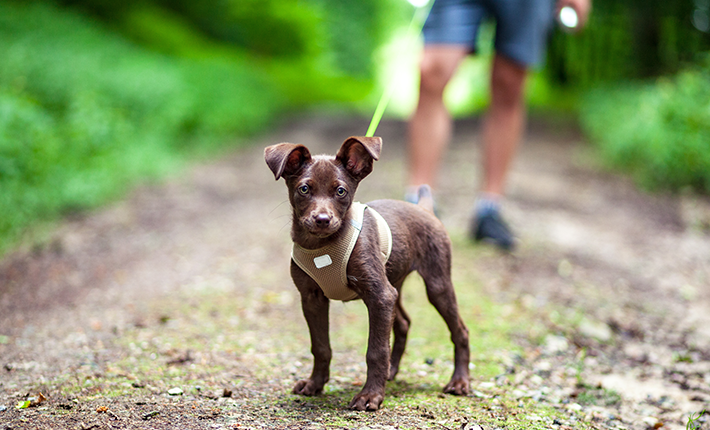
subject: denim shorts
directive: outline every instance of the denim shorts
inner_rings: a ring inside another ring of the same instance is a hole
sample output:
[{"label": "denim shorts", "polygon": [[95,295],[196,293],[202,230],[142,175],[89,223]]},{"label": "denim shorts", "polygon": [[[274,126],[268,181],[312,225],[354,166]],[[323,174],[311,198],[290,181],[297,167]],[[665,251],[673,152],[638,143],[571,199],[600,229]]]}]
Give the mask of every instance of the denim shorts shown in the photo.
[{"label": "denim shorts", "polygon": [[473,53],[477,50],[477,38],[481,23],[486,18],[492,18],[496,24],[494,47],[496,52],[524,66],[538,66],[544,59],[548,34],[554,22],[554,0],[435,0],[423,30],[425,44],[451,44],[468,46]]}]

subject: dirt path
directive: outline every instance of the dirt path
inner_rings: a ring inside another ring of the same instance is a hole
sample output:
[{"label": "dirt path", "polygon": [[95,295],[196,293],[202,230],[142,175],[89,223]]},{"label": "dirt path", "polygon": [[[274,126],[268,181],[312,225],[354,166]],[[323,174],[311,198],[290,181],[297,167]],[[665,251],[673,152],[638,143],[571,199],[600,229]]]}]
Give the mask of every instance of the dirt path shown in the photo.
[{"label": "dirt path", "polygon": [[[285,392],[295,374],[304,375],[308,367],[307,334],[286,266],[289,257],[288,212],[283,183],[275,183],[262,158],[263,146],[280,141],[306,143],[317,152],[334,152],[345,137],[366,128],[365,121],[314,118],[298,121],[256,141],[254,146],[217,162],[196,166],[182,177],[136,191],[128,199],[103,210],[62,223],[47,244],[6,256],[0,268],[0,428],[175,428],[265,427],[240,400]],[[585,425],[597,428],[684,428],[688,414],[710,409],[710,237],[693,226],[694,199],[643,195],[626,180],[593,169],[577,133],[549,126],[533,126],[514,166],[506,212],[522,243],[514,256],[504,256],[490,249],[464,243],[478,165],[476,121],[459,123],[438,197],[442,217],[459,247],[474,258],[459,264],[470,268],[488,297],[505,307],[532,315],[545,330],[528,333],[517,341],[526,352],[502,362],[515,377],[517,396],[582,413],[580,422],[541,422],[542,429]],[[359,190],[359,201],[402,195],[404,125],[391,121],[378,130],[385,143],[381,160]],[[196,396],[191,403],[157,395],[171,387],[146,385],[129,368],[165,356],[168,364],[207,363],[224,370],[207,374],[176,366],[156,380],[191,376],[216,393]],[[620,400],[584,409],[575,402],[581,390],[563,376],[575,362],[584,366],[576,381],[619,394]],[[144,390],[120,406],[100,397],[127,385]],[[201,400],[230,399],[245,410],[225,415]],[[43,390],[51,399],[25,410],[15,410],[15,405]],[[336,351],[356,370],[361,370],[361,346],[349,350]],[[304,429],[325,419],[307,406],[314,424],[293,424]],[[141,340],[143,327],[154,327],[161,334]],[[110,377],[124,382],[95,387],[94,381]],[[264,356],[284,363],[278,369],[270,368]],[[191,349],[190,344],[203,345],[207,336],[211,350]],[[65,387],[81,387],[84,401]],[[368,421],[374,429],[387,425]],[[95,398],[85,396],[93,386]],[[419,427],[409,420],[404,428]]]}]

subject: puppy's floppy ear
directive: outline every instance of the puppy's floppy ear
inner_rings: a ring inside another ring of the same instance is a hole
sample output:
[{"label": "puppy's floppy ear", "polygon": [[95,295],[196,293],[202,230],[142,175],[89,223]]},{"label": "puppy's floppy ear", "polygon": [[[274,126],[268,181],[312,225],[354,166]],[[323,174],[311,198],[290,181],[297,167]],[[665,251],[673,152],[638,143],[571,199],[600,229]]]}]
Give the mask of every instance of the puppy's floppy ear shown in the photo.
[{"label": "puppy's floppy ear", "polygon": [[373,170],[373,162],[379,159],[382,146],[382,139],[379,137],[369,137],[353,136],[345,140],[335,158],[340,161],[345,168],[353,177],[359,181],[368,175]]},{"label": "puppy's floppy ear", "polygon": [[264,151],[265,160],[268,166],[274,174],[276,180],[282,177],[286,177],[296,174],[301,168],[305,164],[311,160],[311,155],[309,151],[304,145],[288,143],[281,143],[266,147]]}]

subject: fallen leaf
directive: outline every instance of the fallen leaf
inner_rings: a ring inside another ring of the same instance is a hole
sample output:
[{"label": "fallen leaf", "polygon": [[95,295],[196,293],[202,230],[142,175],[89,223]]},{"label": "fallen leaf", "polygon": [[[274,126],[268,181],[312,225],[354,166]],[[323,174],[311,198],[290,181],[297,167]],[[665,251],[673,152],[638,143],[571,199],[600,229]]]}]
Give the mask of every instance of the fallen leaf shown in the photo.
[{"label": "fallen leaf", "polygon": [[31,404],[31,401],[29,400],[23,400],[25,401],[20,401],[16,404],[15,408],[18,409],[24,409],[28,408]]},{"label": "fallen leaf", "polygon": [[47,398],[40,392],[36,398],[31,402],[31,406],[36,406],[47,400]]}]

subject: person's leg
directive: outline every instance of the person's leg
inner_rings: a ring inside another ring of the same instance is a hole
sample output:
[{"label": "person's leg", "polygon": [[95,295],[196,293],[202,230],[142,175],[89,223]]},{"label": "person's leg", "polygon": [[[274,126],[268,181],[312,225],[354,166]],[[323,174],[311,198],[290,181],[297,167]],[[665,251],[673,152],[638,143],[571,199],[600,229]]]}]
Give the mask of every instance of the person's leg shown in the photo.
[{"label": "person's leg", "polygon": [[487,195],[500,196],[504,194],[507,175],[510,164],[514,157],[525,126],[526,112],[524,102],[524,88],[527,71],[525,67],[497,54],[494,59],[491,77],[491,103],[483,124],[483,163],[484,173],[481,191]]},{"label": "person's leg", "polygon": [[418,105],[408,125],[408,185],[415,188],[424,184],[435,185],[442,157],[452,133],[452,120],[443,100],[443,94],[446,86],[461,62],[470,51],[468,47],[460,45],[426,45],[420,66],[421,74],[420,88]]},{"label": "person's leg", "polygon": [[512,250],[514,243],[512,234],[500,214],[500,201],[505,191],[505,185],[510,164],[514,157],[525,126],[524,86],[527,72],[525,67],[499,54],[495,54],[491,76],[491,103],[483,124],[483,178],[481,192],[476,203],[471,235],[476,240],[489,241],[506,250]]}]

